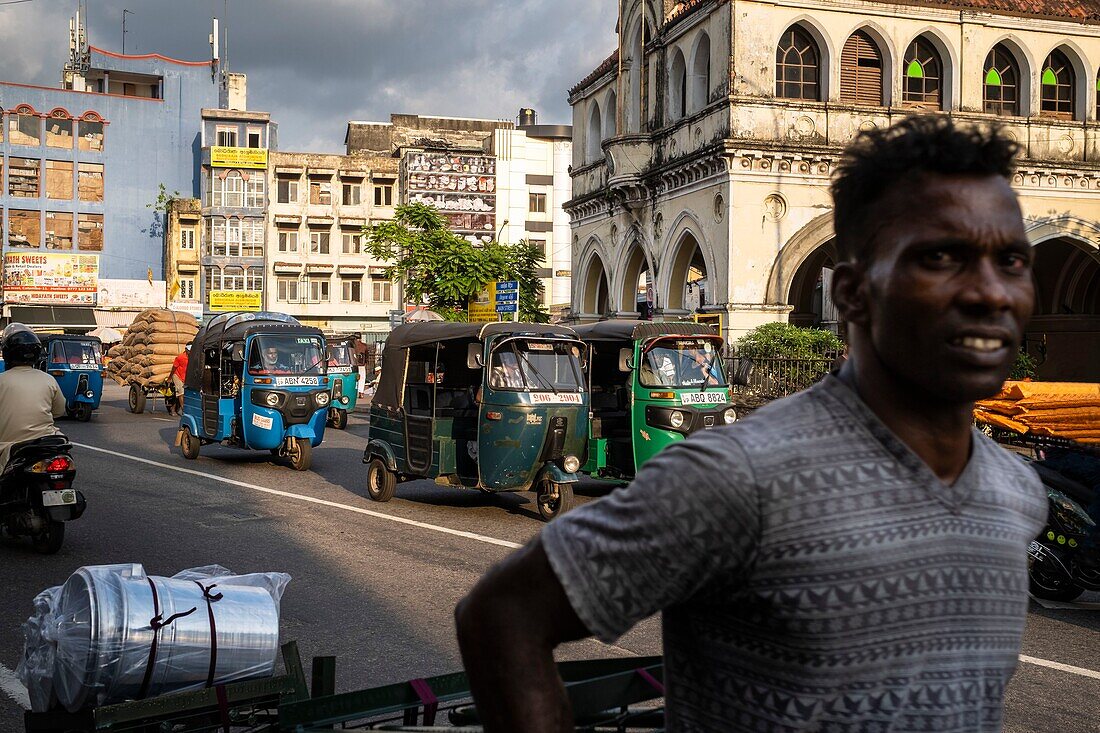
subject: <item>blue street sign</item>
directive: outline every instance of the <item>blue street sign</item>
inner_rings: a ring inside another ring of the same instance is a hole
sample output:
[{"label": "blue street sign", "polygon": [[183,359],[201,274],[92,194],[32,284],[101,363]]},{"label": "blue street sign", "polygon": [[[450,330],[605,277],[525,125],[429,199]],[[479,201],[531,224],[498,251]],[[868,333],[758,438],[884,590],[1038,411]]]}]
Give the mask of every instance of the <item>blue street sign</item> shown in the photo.
[{"label": "blue street sign", "polygon": [[501,313],[514,313],[518,312],[518,303],[501,303],[496,306],[496,312]]},{"label": "blue street sign", "polygon": [[496,297],[497,303],[510,302],[516,302],[518,299],[518,291],[510,291],[508,292],[498,292]]},{"label": "blue street sign", "polygon": [[498,293],[506,291],[514,291],[518,290],[518,281],[498,281],[496,287]]}]

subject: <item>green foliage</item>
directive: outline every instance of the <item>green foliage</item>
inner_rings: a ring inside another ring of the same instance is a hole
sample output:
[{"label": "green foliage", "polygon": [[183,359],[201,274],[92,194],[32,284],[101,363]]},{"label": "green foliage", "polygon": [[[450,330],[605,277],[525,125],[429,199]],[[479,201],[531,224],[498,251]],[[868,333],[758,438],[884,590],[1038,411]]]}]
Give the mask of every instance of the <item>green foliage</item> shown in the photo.
[{"label": "green foliage", "polygon": [[1009,375],[1009,380],[1021,380],[1035,377],[1037,372],[1037,366],[1033,358],[1021,349],[1017,354],[1012,368]]},{"label": "green foliage", "polygon": [[808,359],[831,357],[844,348],[841,340],[832,332],[820,329],[802,328],[786,323],[775,322],[764,324],[752,330],[738,341],[737,352],[739,356],[755,358]]},{"label": "green foliage", "polygon": [[538,249],[524,242],[513,247],[492,242],[484,246],[477,246],[448,229],[446,220],[436,209],[423,203],[397,206],[394,219],[364,229],[367,252],[376,259],[388,263],[387,276],[395,280],[403,277],[406,302],[424,303],[448,320],[465,321],[468,299],[478,294],[490,281],[516,279],[520,284],[520,320],[544,322],[550,317],[541,305],[542,285],[536,274],[542,256]]},{"label": "green foliage", "polygon": [[171,201],[183,197],[179,191],[174,191],[169,195],[166,187],[162,182],[158,186],[158,194],[154,201],[145,205],[149,208],[161,213],[166,213],[168,205]]}]

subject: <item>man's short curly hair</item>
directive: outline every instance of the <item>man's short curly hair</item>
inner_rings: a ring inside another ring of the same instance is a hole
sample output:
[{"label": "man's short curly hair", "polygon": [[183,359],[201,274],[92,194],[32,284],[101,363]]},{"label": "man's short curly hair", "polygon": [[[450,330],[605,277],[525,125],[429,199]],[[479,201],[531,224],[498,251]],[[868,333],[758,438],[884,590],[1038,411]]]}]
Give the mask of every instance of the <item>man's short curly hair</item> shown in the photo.
[{"label": "man's short curly hair", "polygon": [[865,227],[871,207],[892,187],[927,173],[953,175],[998,176],[1009,178],[1019,146],[997,126],[958,126],[948,117],[925,115],[909,117],[888,128],[861,132],[844,152],[831,186],[831,192],[834,203],[834,226],[840,258],[846,261],[864,261],[870,254],[870,233]]}]

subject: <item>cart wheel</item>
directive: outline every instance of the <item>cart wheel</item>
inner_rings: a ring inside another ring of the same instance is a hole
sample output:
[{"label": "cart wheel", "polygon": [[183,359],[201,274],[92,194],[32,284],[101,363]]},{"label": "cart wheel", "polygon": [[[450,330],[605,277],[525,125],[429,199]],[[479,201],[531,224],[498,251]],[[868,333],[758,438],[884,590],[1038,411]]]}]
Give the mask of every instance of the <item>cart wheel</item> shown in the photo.
[{"label": "cart wheel", "polygon": [[64,522],[53,520],[47,520],[45,530],[32,538],[32,544],[35,551],[41,554],[49,555],[56,554],[61,548],[64,540],[65,526]]},{"label": "cart wheel", "polygon": [[193,435],[188,427],[185,426],[180,429],[182,431],[180,444],[182,453],[185,458],[189,460],[193,460],[198,458],[200,454],[201,443],[199,439]]},{"label": "cart wheel", "polygon": [[311,465],[311,459],[312,446],[308,440],[300,439],[294,439],[286,454],[289,460],[291,468],[297,471],[305,471],[309,469]]},{"label": "cart wheel", "polygon": [[146,401],[146,396],[143,390],[136,385],[131,385],[130,388],[128,402],[129,412],[136,414],[140,414],[144,412]]},{"label": "cart wheel", "polygon": [[92,414],[92,405],[88,403],[77,403],[72,412],[73,416],[77,421],[86,422],[90,421]]},{"label": "cart wheel", "polygon": [[366,480],[368,496],[373,500],[380,502],[387,502],[392,499],[395,493],[397,482],[397,476],[390,472],[382,459],[375,457],[368,464]]},{"label": "cart wheel", "polygon": [[339,409],[333,409],[332,423],[333,427],[340,430],[345,430],[348,423],[348,415],[347,411]]},{"label": "cart wheel", "polygon": [[537,490],[536,500],[539,514],[544,520],[549,521],[571,509],[574,499],[572,484],[568,483],[556,483],[547,478],[542,481]]}]

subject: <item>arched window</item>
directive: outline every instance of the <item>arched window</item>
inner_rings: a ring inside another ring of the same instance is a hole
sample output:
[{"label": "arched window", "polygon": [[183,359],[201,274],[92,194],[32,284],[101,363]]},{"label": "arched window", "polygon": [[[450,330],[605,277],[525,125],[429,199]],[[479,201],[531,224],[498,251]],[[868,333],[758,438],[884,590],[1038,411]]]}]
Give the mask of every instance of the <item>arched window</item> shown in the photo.
[{"label": "arched window", "polygon": [[688,111],[694,112],[706,106],[709,100],[711,80],[711,52],[709,36],[704,33],[697,43],[692,61]]},{"label": "arched window", "polygon": [[676,120],[685,116],[687,109],[687,89],[686,66],[684,56],[681,50],[676,48],[670,68],[669,85],[669,110],[670,120]]},{"label": "arched window", "polygon": [[859,30],[852,34],[847,40],[842,51],[841,66],[840,100],[847,103],[874,106],[881,106],[885,104],[883,93],[883,64],[881,50],[866,32]]},{"label": "arched window", "polygon": [[988,53],[984,65],[983,98],[984,112],[1004,116],[1016,116],[1020,114],[1020,93],[1019,84],[1020,76],[1017,63],[1014,57],[1004,45],[998,44]]},{"label": "arched window", "polygon": [[586,162],[593,162],[599,158],[602,150],[601,117],[599,106],[597,102],[592,101],[588,124],[586,130]]},{"label": "arched window", "polygon": [[788,29],[781,38],[776,51],[776,96],[782,98],[808,100],[820,100],[819,83],[819,62],[820,56],[815,41],[802,29],[796,25]]},{"label": "arched window", "polygon": [[1050,53],[1044,62],[1041,74],[1041,115],[1062,119],[1072,120],[1074,116],[1076,95],[1074,70],[1065,54],[1056,49]]},{"label": "arched window", "polygon": [[612,90],[609,94],[605,103],[603,129],[603,138],[607,139],[617,135],[617,112],[618,108],[616,91]]},{"label": "arched window", "polygon": [[925,37],[918,37],[909,46],[903,59],[904,67],[903,102],[905,106],[929,110],[941,110],[943,106],[943,68],[939,53]]}]

